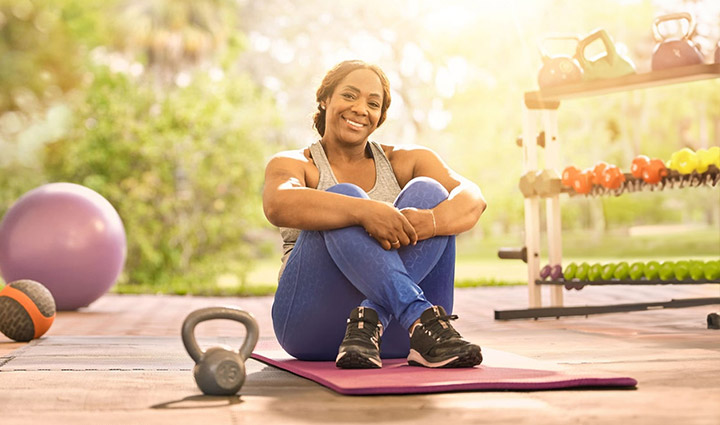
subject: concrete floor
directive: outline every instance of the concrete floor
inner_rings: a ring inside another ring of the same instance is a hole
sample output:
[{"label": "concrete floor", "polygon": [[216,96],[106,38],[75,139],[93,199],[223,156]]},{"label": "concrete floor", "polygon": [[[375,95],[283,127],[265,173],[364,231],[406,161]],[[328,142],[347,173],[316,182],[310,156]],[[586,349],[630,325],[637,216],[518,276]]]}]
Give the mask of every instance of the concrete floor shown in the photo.
[{"label": "concrete floor", "polygon": [[[80,312],[61,312],[45,338],[28,344],[15,343],[0,336],[0,424],[197,424],[396,423],[507,424],[697,424],[720,425],[720,331],[706,329],[706,314],[720,310],[720,305],[555,319],[494,321],[492,311],[525,308],[527,296],[525,287],[457,289],[456,298],[457,328],[465,337],[486,346],[561,365],[577,372],[608,372],[632,377],[640,381],[636,390],[573,390],[530,392],[469,392],[404,396],[345,397],[312,382],[250,359],[246,364],[248,377],[239,397],[202,397],[190,373],[191,362],[182,348],[178,331],[186,314],[204,306],[233,305],[249,310],[258,318],[262,339],[273,339],[270,317],[271,297],[245,298],[220,298],[107,295]],[[566,292],[566,305],[625,303],[718,296],[718,284],[686,287],[608,287]],[[242,336],[240,325],[221,320],[201,323],[196,330],[201,339]],[[170,358],[160,356],[153,347],[175,347]]]}]

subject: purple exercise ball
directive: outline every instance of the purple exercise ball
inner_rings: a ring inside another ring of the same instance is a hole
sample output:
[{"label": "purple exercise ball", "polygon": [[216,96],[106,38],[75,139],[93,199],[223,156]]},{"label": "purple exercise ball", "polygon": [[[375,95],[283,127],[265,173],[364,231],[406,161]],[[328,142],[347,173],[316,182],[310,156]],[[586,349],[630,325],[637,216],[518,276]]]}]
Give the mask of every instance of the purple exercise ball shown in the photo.
[{"label": "purple exercise ball", "polygon": [[97,192],[80,185],[69,183],[51,183],[36,188],[23,195],[7,212],[0,223],[0,272],[6,282],[28,279],[43,283],[53,295],[58,310],[73,310],[87,306],[108,291],[114,284],[123,268],[126,256],[126,238],[123,224],[118,214],[111,204]]}]

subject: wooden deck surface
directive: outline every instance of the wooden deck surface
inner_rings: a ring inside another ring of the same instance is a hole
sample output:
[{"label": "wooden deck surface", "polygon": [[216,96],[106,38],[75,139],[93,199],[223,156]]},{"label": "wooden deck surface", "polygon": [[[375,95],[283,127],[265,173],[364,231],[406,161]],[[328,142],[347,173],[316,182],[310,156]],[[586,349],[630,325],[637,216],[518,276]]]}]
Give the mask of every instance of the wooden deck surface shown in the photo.
[{"label": "wooden deck surface", "polygon": [[[457,289],[456,298],[457,328],[465,337],[486,346],[562,365],[572,370],[610,372],[633,377],[640,382],[636,390],[573,390],[534,392],[469,392],[426,395],[353,397],[339,395],[312,382],[251,360],[246,363],[248,377],[239,397],[225,398],[200,397],[182,354],[163,369],[146,349],[140,362],[128,360],[127,367],[108,370],[78,367],[86,357],[89,368],[114,357],[113,338],[180,344],[179,329],[186,314],[200,307],[231,304],[250,311],[258,318],[262,338],[274,338],[270,318],[271,297],[243,298],[222,298],[107,295],[80,312],[61,312],[42,343],[43,351],[31,351],[32,344],[15,343],[0,335],[0,424],[60,424],[306,424],[413,424],[430,423],[467,424],[681,424],[720,425],[720,331],[706,329],[706,314],[720,310],[718,305],[555,319],[494,321],[493,310],[525,308],[527,296],[525,287]],[[718,284],[693,287],[605,287],[566,292],[566,304],[573,305],[641,302],[719,295]],[[201,338],[243,335],[241,326],[224,320],[199,324],[197,332]],[[15,366],[31,353],[35,356],[47,356],[48,370],[23,370]],[[97,337],[92,344],[78,344],[76,348],[66,342],[82,337]],[[75,367],[55,367],[72,357]]]}]

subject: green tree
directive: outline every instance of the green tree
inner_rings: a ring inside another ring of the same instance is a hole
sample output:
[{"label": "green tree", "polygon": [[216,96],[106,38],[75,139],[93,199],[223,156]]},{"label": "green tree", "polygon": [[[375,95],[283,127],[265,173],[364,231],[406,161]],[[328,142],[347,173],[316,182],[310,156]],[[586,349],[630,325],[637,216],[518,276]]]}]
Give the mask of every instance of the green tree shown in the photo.
[{"label": "green tree", "polygon": [[245,239],[249,230],[257,228],[262,219],[259,197],[266,152],[272,145],[263,143],[269,130],[277,125],[273,105],[248,79],[237,76],[216,81],[206,75],[198,75],[188,87],[174,89],[160,97],[151,87],[136,83],[130,75],[112,72],[106,67],[98,67],[86,97],[77,107],[76,125],[68,137],[49,146],[44,167],[50,179],[78,182],[103,194],[118,210],[125,224],[128,238],[127,282],[167,284],[177,280],[206,283],[221,273],[234,273],[242,279],[255,249]]}]

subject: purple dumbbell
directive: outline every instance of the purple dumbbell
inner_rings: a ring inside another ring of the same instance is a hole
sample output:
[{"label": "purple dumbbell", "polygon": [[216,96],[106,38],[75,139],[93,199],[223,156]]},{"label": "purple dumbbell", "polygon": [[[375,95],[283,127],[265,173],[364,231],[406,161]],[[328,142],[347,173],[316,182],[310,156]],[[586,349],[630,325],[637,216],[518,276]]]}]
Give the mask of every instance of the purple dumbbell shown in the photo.
[{"label": "purple dumbbell", "polygon": [[563,279],[564,279],[564,277],[561,265],[555,265],[551,267],[550,275],[551,279],[557,281]]},{"label": "purple dumbbell", "polygon": [[541,279],[544,280],[551,276],[552,268],[552,266],[550,265],[546,265],[541,269],[539,274]]}]

